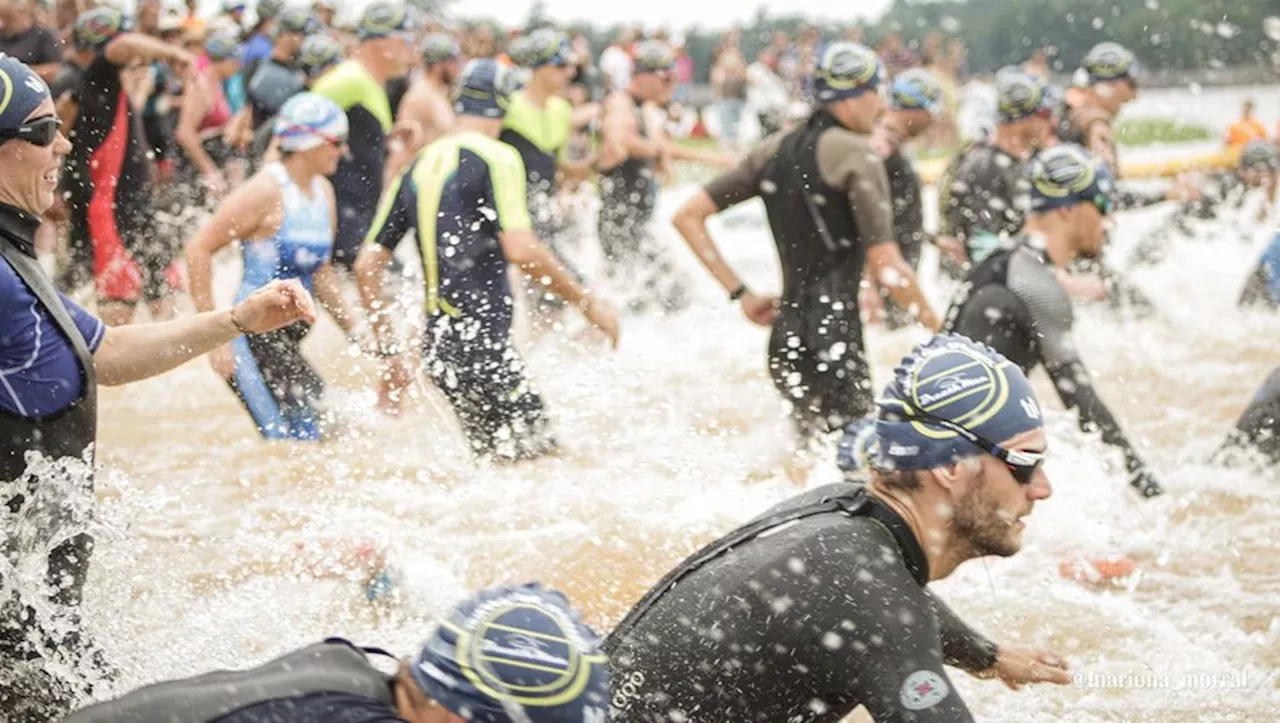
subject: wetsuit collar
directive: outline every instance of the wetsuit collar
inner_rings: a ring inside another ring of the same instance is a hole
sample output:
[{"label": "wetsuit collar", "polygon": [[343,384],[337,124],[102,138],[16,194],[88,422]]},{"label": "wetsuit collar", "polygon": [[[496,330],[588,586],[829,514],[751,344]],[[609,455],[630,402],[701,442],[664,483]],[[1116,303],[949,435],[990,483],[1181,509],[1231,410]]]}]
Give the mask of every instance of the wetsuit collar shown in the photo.
[{"label": "wetsuit collar", "polygon": [[41,221],[40,217],[9,205],[0,203],[0,234],[10,241],[21,251],[32,258],[36,257],[34,238]]},{"label": "wetsuit collar", "polygon": [[929,570],[928,561],[919,542],[904,519],[888,505],[871,494],[867,494],[866,516],[880,522],[893,536],[899,547],[908,570],[920,586],[925,586],[929,580]]}]

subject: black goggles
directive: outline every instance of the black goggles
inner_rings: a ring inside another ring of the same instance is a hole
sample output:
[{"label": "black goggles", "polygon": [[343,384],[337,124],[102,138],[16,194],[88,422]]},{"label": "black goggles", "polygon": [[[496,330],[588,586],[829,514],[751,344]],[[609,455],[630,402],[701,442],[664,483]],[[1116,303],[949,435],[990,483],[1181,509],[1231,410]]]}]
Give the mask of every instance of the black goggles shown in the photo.
[{"label": "black goggles", "polygon": [[35,145],[44,147],[52,144],[58,137],[62,123],[56,116],[46,116],[29,121],[15,128],[0,130],[0,142],[12,139],[19,139]]},{"label": "black goggles", "polygon": [[1046,454],[1019,450],[1010,450],[956,423],[928,413],[908,404],[907,408],[912,418],[945,428],[960,435],[983,451],[999,459],[1007,466],[1015,480],[1022,485],[1031,484],[1037,471],[1043,464],[1046,458]]}]

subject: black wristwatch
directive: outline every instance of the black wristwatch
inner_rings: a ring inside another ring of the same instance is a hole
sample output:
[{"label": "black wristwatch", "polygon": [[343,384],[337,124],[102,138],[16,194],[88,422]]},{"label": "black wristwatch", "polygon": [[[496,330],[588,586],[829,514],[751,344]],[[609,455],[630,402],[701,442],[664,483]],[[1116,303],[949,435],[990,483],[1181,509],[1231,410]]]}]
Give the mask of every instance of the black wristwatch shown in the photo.
[{"label": "black wristwatch", "polygon": [[748,289],[745,284],[741,284],[730,293],[729,298],[731,302],[736,302],[741,299],[741,297],[748,293]]}]

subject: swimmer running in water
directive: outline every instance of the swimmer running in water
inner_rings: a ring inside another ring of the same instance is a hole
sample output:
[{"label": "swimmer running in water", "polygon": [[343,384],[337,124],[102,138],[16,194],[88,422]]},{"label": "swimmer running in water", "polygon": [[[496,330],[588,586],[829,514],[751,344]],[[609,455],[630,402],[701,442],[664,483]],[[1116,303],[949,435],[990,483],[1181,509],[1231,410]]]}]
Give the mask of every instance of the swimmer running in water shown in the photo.
[{"label": "swimmer running in water", "polygon": [[1107,166],[1076,145],[1061,144],[1041,152],[1030,165],[1031,209],[1021,236],[988,257],[971,272],[947,315],[946,329],[991,346],[1026,371],[1043,364],[1065,407],[1078,410],[1081,429],[1099,428],[1104,441],[1122,450],[1130,484],[1145,497],[1160,495],[1163,489],[1098,394],[1071,337],[1075,317],[1070,299],[1055,273],[1079,257],[1098,256],[1106,242],[1102,219],[1111,211],[1112,180]]},{"label": "swimmer running in water", "polygon": [[420,45],[421,70],[410,79],[409,87],[399,105],[396,116],[398,122],[416,124],[417,132],[410,138],[393,141],[387,165],[388,183],[426,146],[451,130],[455,120],[451,99],[452,89],[460,71],[462,60],[460,47],[451,36],[441,33],[434,33],[427,36]]},{"label": "swimmer running in water", "polygon": [[512,340],[512,298],[507,265],[513,264],[532,277],[546,279],[549,291],[579,308],[587,319],[617,345],[619,326],[611,308],[580,286],[531,230],[523,164],[514,148],[497,140],[515,81],[508,70],[489,58],[469,62],[459,80],[455,105],[458,121],[453,132],[427,146],[387,190],[355,269],[360,292],[385,365],[379,404],[386,412],[398,415],[404,391],[411,383],[408,363],[382,299],[383,271],[393,252],[411,230],[420,248],[426,287],[426,321],[423,344],[424,368],[451,404],[474,454],[485,459],[506,463],[546,455],[558,449],[540,396],[531,386],[524,363]]},{"label": "swimmer running in water", "polygon": [[610,678],[596,633],[580,621],[580,615],[562,593],[532,584],[484,590],[454,606],[435,626],[417,655],[397,662],[395,674],[383,673],[369,658],[395,658],[380,648],[362,648],[336,637],[294,651],[250,670],[210,672],[196,677],[153,684],[117,699],[93,705],[72,714],[62,723],[117,723],[123,721],[183,721],[187,723],[440,723],[605,723],[609,704]]},{"label": "swimmer running in water", "polygon": [[916,347],[902,362],[878,403],[879,454],[866,484],[831,484],[791,498],[686,559],[652,588],[605,640],[614,682],[613,720],[629,723],[667,723],[674,720],[836,723],[863,705],[876,722],[933,721],[955,723],[974,720],[948,676],[944,664],[1011,685],[1070,682],[1064,661],[1050,652],[996,644],[970,628],[927,588],[930,582],[948,577],[963,561],[987,555],[1012,556],[1021,549],[1025,517],[1052,492],[1042,465],[1048,446],[1035,393],[1019,368],[988,348],[958,336],[939,335]]},{"label": "swimmer running in water", "polygon": [[[240,239],[243,258],[243,278],[236,299],[243,299],[274,279],[299,279],[349,334],[353,325],[330,261],[336,224],[334,190],[325,176],[333,172],[346,148],[347,116],[331,100],[304,92],[287,101],[275,121],[275,135],[283,158],[267,166],[229,196],[188,245],[187,258],[192,298],[198,311],[208,311],[214,307],[212,258],[219,250]],[[324,381],[302,354],[300,345],[312,326],[299,322],[269,334],[239,339],[213,352],[209,358],[215,371],[224,378],[250,414],[260,434],[267,439],[319,440],[323,431],[317,405],[324,392]]]}]

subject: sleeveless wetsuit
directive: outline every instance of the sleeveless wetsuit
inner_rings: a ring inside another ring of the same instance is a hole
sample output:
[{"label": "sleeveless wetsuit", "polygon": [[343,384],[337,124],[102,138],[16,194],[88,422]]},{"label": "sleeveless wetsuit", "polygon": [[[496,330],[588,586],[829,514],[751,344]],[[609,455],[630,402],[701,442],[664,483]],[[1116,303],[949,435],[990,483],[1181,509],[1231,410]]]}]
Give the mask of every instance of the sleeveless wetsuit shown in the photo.
[{"label": "sleeveless wetsuit", "polygon": [[[297,322],[287,327],[265,334],[240,336],[233,342],[235,373],[228,382],[250,413],[261,435],[268,439],[319,439],[320,432],[314,403],[323,395],[323,380],[302,355],[300,344],[311,328],[303,322]],[[244,276],[236,297],[237,303],[273,279],[298,279],[310,292],[314,273],[331,257],[333,241],[332,211],[322,180],[317,177],[306,195],[295,185],[282,165],[275,163],[263,168],[280,184],[284,214],[279,230],[270,238],[242,243]]]}]

